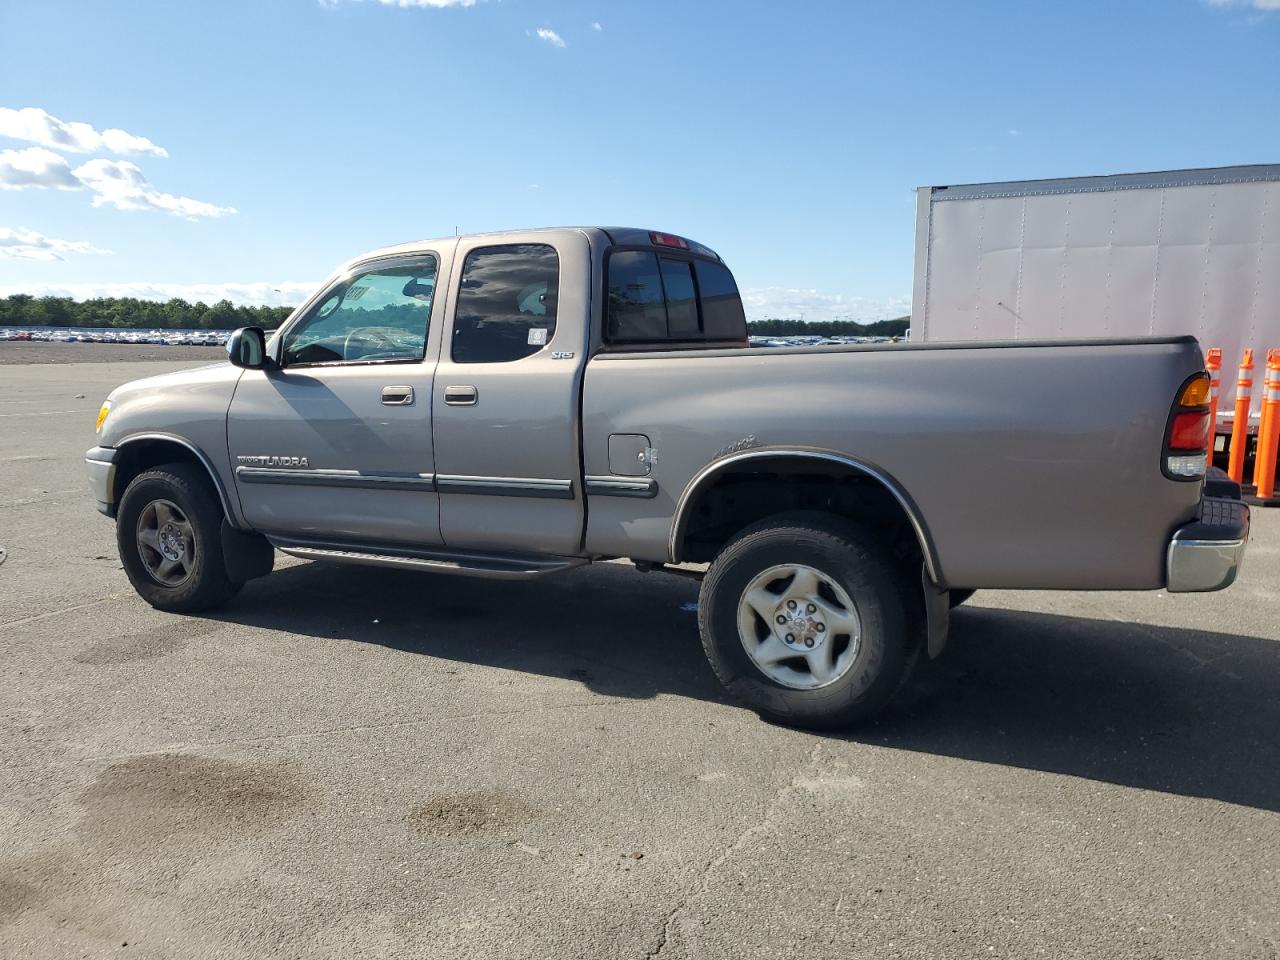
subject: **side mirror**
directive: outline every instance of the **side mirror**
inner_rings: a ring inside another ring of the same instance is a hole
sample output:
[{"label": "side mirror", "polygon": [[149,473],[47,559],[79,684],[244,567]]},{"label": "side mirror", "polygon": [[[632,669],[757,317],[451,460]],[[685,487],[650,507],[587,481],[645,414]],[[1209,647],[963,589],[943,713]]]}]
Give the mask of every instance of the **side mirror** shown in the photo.
[{"label": "side mirror", "polygon": [[230,362],[236,366],[248,369],[261,369],[267,366],[268,358],[266,350],[264,330],[257,327],[247,327],[234,330],[227,342],[227,349]]}]

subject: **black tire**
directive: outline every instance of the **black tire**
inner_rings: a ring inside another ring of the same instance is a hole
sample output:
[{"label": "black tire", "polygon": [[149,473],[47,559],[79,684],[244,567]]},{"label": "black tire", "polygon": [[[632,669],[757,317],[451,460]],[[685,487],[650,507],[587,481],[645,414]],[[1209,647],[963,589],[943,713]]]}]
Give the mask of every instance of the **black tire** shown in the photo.
[{"label": "black tire", "polygon": [[[129,484],[121,500],[117,516],[117,541],[121,560],[128,577],[138,594],[155,608],[169,612],[190,613],[218,607],[236,594],[242,585],[227,577],[220,536],[223,512],[215,490],[202,470],[187,464],[174,463],[162,465],[138,475]],[[139,517],[156,501],[168,501],[180,509],[193,533],[189,567],[185,579],[174,585],[166,585],[149,571],[138,538]]]},{"label": "black tire", "polygon": [[976,591],[972,589],[954,589],[949,592],[949,605],[952,610],[964,603],[973,596]]},{"label": "black tire", "polygon": [[[765,520],[746,529],[721,549],[702,583],[699,606],[699,624],[704,650],[712,668],[725,688],[766,719],[808,729],[839,729],[864,721],[883,708],[904,684],[918,656],[922,641],[920,603],[913,604],[910,578],[874,533],[836,517],[819,513],[796,513]],[[753,579],[775,565],[804,564],[840,585],[854,605],[861,625],[861,644],[847,670],[830,684],[814,689],[794,689],[767,675],[748,655],[738,629],[739,600]]]}]

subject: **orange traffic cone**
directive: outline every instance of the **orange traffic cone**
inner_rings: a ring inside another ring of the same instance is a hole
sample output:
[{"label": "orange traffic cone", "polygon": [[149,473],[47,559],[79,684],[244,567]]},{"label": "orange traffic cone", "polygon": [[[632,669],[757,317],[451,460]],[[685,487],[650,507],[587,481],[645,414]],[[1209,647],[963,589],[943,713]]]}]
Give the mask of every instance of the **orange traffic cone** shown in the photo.
[{"label": "orange traffic cone", "polygon": [[1262,407],[1262,414],[1256,451],[1254,476],[1257,496],[1261,499],[1270,499],[1274,497],[1278,449],[1280,445],[1280,349],[1269,349],[1267,356]]},{"label": "orange traffic cone", "polygon": [[1230,445],[1228,472],[1231,479],[1238,483],[1243,483],[1243,471],[1248,438],[1248,417],[1251,404],[1253,361],[1253,348],[1245,348],[1239,369],[1236,389],[1234,417]]},{"label": "orange traffic cone", "polygon": [[1212,467],[1214,458],[1216,435],[1217,412],[1219,396],[1222,352],[1221,348],[1215,347],[1208,350],[1206,361],[1206,369],[1211,378],[1208,447],[1208,465]]}]

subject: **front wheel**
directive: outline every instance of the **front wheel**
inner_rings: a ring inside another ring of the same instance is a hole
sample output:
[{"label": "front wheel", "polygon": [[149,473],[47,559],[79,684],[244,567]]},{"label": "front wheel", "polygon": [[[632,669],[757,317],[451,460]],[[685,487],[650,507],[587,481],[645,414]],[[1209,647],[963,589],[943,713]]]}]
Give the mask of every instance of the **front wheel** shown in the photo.
[{"label": "front wheel", "polygon": [[904,682],[919,652],[918,617],[912,615],[906,577],[873,533],[837,518],[819,514],[793,514],[753,525],[724,547],[709,569],[700,591],[699,624],[704,650],[713,669],[726,688],[767,719],[813,729],[842,728],[868,718],[885,705]]},{"label": "front wheel", "polygon": [[233,596],[242,586],[227,577],[220,536],[223,514],[215,493],[202,472],[186,464],[166,464],[134,477],[123,495],[117,517],[117,541],[122,564],[137,593],[152,606],[165,611],[186,613],[217,607]]}]

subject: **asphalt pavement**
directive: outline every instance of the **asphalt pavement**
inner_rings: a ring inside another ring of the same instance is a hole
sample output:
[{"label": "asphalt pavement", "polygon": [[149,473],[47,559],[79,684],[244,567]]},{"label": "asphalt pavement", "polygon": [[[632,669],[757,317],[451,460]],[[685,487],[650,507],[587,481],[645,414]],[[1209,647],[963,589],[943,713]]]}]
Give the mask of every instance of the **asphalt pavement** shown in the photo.
[{"label": "asphalt pavement", "polygon": [[882,720],[843,735],[825,737],[766,724],[721,694],[698,648],[694,582],[613,562],[530,583],[490,582],[288,560],[221,611],[191,618],[155,612],[134,595],[118,563],[112,526],[90,503],[81,461],[100,401],[116,383],[192,364],[123,360],[0,366],[0,792],[0,957],[507,958],[1278,957],[1280,946],[1280,511],[1255,510],[1253,540],[1240,583],[1214,595],[981,592],[956,613],[947,655],[922,670]]}]

